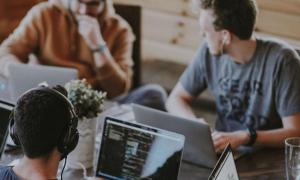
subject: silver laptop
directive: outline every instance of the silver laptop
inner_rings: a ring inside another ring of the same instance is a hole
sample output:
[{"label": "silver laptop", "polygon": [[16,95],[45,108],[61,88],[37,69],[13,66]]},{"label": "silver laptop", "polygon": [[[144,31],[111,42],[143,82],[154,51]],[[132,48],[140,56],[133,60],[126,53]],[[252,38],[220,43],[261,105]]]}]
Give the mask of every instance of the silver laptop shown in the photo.
[{"label": "silver laptop", "polygon": [[184,135],[186,139],[185,149],[183,155],[183,160],[199,165],[211,168],[213,168],[217,161],[217,156],[215,152],[211,135],[210,127],[206,124],[200,122],[196,120],[187,119],[175,116],[168,113],[143,106],[132,104],[133,111],[135,116],[135,120],[140,123],[160,128],[179,133]]},{"label": "silver laptop", "polygon": [[160,180],[164,179],[173,180],[177,180],[179,172],[184,143],[185,139],[183,135],[160,129],[136,123],[115,119],[110,117],[106,117],[103,130],[96,172],[96,177],[101,177],[105,179],[115,180],[136,179],[145,179]]},{"label": "silver laptop", "polygon": [[9,118],[12,108],[13,110],[13,105],[7,102],[0,100],[0,158],[2,154],[3,153],[7,138],[9,130]]},{"label": "silver laptop", "polygon": [[25,64],[12,64],[8,66],[9,72],[9,83],[11,95],[11,101],[15,103],[18,97],[31,88],[36,87],[43,82],[47,82],[51,86],[60,85],[64,86],[69,80],[77,79],[78,75],[78,70],[71,68],[66,68],[50,66],[39,65]]}]

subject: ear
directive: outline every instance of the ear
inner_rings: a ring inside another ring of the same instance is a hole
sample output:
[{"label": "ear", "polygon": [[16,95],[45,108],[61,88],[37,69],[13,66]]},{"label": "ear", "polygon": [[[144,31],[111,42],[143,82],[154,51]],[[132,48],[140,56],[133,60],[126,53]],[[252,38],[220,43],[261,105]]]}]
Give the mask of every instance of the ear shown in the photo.
[{"label": "ear", "polygon": [[222,30],[223,38],[223,44],[226,45],[230,44],[232,39],[231,38],[231,33],[227,30]]}]

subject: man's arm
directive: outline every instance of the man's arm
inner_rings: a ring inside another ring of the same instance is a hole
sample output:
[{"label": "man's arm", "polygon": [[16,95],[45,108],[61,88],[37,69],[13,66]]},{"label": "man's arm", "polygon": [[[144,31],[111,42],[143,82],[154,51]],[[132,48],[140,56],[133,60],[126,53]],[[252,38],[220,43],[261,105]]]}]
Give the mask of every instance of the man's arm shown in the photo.
[{"label": "man's arm", "polygon": [[[111,53],[107,47],[103,51],[99,52],[94,52],[94,60],[96,65],[97,71],[98,80],[101,81],[101,85],[102,89],[108,92],[110,92],[109,96],[112,97],[116,97],[116,96],[126,92],[131,88],[132,80],[132,66],[128,64],[128,60],[132,61],[131,59],[131,55],[132,50],[133,42],[125,42],[124,47],[117,52],[119,53],[124,57],[120,57],[120,59],[115,58]],[[131,54],[129,56],[123,54],[129,54],[127,53]]]},{"label": "man's arm", "polygon": [[191,103],[193,98],[184,88],[180,82],[178,82],[175,87],[172,91],[168,99],[167,98],[166,106],[167,110],[172,114],[183,117],[188,118],[192,118],[192,119],[196,118],[196,116],[193,111],[191,107]]},{"label": "man's arm", "polygon": [[299,137],[300,135],[300,113],[297,113],[297,114],[287,117],[283,118],[282,120],[283,124],[283,128],[275,130],[263,131],[257,131],[257,139],[255,145],[256,146],[261,146],[276,147],[280,147],[284,146],[284,140],[289,137]]},{"label": "man's arm", "polygon": [[94,18],[84,15],[78,15],[77,20],[79,25],[78,28],[79,32],[92,51],[93,51],[97,80],[103,90],[109,92],[109,97],[114,97],[128,91],[131,87],[132,69],[132,58],[131,60],[134,37],[132,33],[128,27],[127,31],[125,28],[120,32],[116,41],[117,45],[115,48],[113,55],[106,46],[106,42],[104,41],[104,37],[102,37],[101,31],[98,20]]},{"label": "man's arm", "polygon": [[8,65],[12,63],[21,63],[19,62],[28,63],[28,57],[30,53],[35,53],[38,41],[38,34],[40,22],[40,11],[38,7],[34,7],[29,11],[25,17],[11,35],[1,44],[0,49],[0,73],[3,75],[8,76]]},{"label": "man's arm", "polygon": [[[283,147],[284,145],[284,140],[289,137],[299,137],[300,135],[300,113],[291,116],[285,117],[282,120],[283,124],[283,128],[272,130],[257,131],[257,138],[255,142],[254,146],[275,147]],[[247,144],[249,142],[250,138],[248,131],[237,131],[233,132],[217,132],[213,133],[213,140],[216,151],[222,151],[225,147],[227,143],[231,144],[232,148],[237,148],[238,146]]]}]

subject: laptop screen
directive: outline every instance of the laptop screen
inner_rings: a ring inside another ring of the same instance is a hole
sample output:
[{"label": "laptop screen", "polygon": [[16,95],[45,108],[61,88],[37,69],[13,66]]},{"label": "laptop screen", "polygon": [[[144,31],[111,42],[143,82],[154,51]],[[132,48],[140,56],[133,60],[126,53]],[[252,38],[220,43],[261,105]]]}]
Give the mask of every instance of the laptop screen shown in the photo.
[{"label": "laptop screen", "polygon": [[68,82],[73,79],[77,79],[78,75],[78,70],[71,68],[51,66],[39,65],[14,63],[8,66],[9,74],[9,81],[11,100],[12,102],[16,102],[19,97],[25,92],[30,89],[38,86],[39,83],[46,82],[51,86],[60,85],[64,86]]},{"label": "laptop screen", "polygon": [[6,141],[8,133],[9,122],[9,118],[12,108],[13,110],[13,105],[2,101],[0,99],[0,156],[2,155]]},{"label": "laptop screen", "polygon": [[138,124],[123,121],[107,117],[104,124],[103,132],[99,155],[98,163],[96,173],[96,177],[103,177],[107,179],[119,180],[124,179],[149,179],[156,180],[163,179],[176,180],[178,176],[181,159],[184,143],[184,136],[179,134]]}]

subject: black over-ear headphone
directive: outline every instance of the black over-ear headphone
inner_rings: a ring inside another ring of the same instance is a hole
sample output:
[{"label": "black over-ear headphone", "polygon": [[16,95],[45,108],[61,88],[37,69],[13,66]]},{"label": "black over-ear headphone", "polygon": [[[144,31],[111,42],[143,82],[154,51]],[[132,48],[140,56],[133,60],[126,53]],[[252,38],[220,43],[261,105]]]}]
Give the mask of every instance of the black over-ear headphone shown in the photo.
[{"label": "black over-ear headphone", "polygon": [[[79,134],[77,129],[78,119],[74,108],[72,104],[68,99],[68,98],[58,91],[57,90],[46,87],[38,87],[29,90],[22,95],[29,93],[31,91],[41,91],[49,93],[58,98],[59,98],[67,104],[69,109],[71,118],[70,119],[67,126],[63,131],[57,144],[58,151],[63,154],[61,159],[65,158],[76,146],[77,146],[79,138]],[[17,134],[16,127],[14,121],[14,112],[15,110],[13,109],[10,115],[10,135],[15,144],[20,146],[21,144]]]}]

